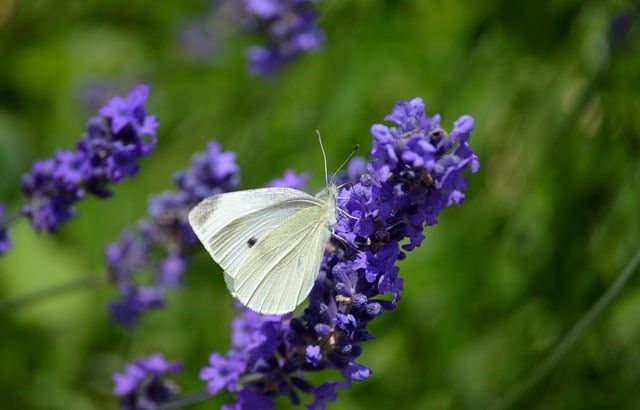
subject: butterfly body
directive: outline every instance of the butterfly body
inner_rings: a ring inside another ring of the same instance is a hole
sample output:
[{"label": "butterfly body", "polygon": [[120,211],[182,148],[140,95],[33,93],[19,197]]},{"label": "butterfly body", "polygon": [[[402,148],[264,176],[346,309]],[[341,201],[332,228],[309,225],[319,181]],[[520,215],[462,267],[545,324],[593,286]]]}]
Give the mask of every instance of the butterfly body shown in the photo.
[{"label": "butterfly body", "polygon": [[214,259],[223,269],[226,284],[232,295],[250,309],[266,314],[279,314],[293,311],[309,294],[319,271],[323,254],[336,222],[336,185],[330,184],[316,196],[291,188],[262,188],[215,195],[204,200],[189,212],[189,221],[197,236]]}]

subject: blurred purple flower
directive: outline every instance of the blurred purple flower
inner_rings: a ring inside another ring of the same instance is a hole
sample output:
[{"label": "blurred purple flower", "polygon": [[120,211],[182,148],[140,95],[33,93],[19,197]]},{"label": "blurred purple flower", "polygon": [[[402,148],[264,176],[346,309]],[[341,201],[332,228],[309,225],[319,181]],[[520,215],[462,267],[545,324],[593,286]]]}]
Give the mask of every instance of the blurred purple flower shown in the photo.
[{"label": "blurred purple flower", "polygon": [[255,75],[266,76],[272,76],[289,63],[304,53],[320,49],[324,45],[325,39],[324,32],[315,26],[317,18],[317,13],[314,8],[315,1],[311,0],[244,0],[245,10],[250,17],[249,31],[264,37],[264,45],[251,47],[247,50],[248,68],[249,72]]},{"label": "blurred purple flower", "polygon": [[258,393],[254,390],[250,388],[245,388],[236,395],[237,403],[233,404],[226,404],[222,406],[222,410],[267,410],[275,407],[275,402],[269,397]]},{"label": "blurred purple flower", "polygon": [[334,402],[338,397],[335,389],[349,387],[343,383],[333,382],[325,382],[316,387],[311,390],[311,393],[314,397],[314,401],[306,407],[310,410],[322,410],[326,409],[327,403]]},{"label": "blurred purple flower", "polygon": [[220,145],[214,141],[210,141],[206,151],[193,156],[191,162],[191,169],[179,171],[174,175],[174,182],[180,189],[180,191],[186,193],[190,199],[196,203],[209,196],[230,191],[237,189],[239,182],[239,168],[235,161],[236,154],[232,152],[222,152]]},{"label": "blurred purple flower", "polygon": [[[424,103],[418,98],[398,103],[387,117],[395,126],[377,124],[372,127],[373,144],[367,164],[358,158],[353,159],[345,175],[336,179],[352,182],[338,193],[338,207],[345,212],[338,212],[335,234],[349,243],[333,239],[327,246],[320,272],[309,298],[309,305],[301,316],[283,315],[279,316],[261,315],[238,305],[239,316],[232,324],[232,346],[225,357],[214,352],[209,366],[202,370],[201,377],[208,382],[210,394],[215,394],[225,387],[236,394],[239,407],[245,395],[256,395],[260,400],[284,394],[295,405],[300,403],[299,392],[314,395],[314,400],[308,409],[323,409],[337,397],[336,388],[346,388],[354,381],[366,380],[371,374],[369,367],[356,362],[362,352],[361,344],[373,338],[367,329],[368,323],[385,312],[396,308],[403,285],[396,262],[405,258],[406,252],[422,244],[424,227],[435,224],[443,208],[463,202],[467,181],[462,175],[465,170],[478,171],[479,163],[468,142],[474,119],[466,115],[456,121],[450,134],[440,127],[440,116],[426,117]],[[306,372],[321,371],[330,367],[341,372],[344,382],[330,381],[315,387],[303,377]],[[275,403],[265,400],[260,407],[255,403],[253,408],[274,408]],[[297,184],[298,178],[284,178],[290,183]],[[390,294],[392,299],[379,297]]]},{"label": "blurred purple flower", "polygon": [[107,303],[113,321],[131,330],[135,326],[140,315],[149,310],[164,306],[166,291],[180,286],[182,275],[188,265],[187,254],[197,241],[187,221],[188,211],[201,200],[211,195],[234,190],[239,183],[238,169],[234,153],[222,152],[218,143],[212,141],[205,152],[194,155],[189,169],[176,172],[173,179],[179,190],[165,192],[150,198],[148,206],[148,217],[138,221],[135,231],[128,229],[122,232],[119,241],[108,245],[106,252],[106,260],[111,280],[118,288],[121,294],[120,299]]},{"label": "blurred purple flower", "polygon": [[0,203],[0,256],[7,252],[10,248],[11,244],[8,231],[8,226],[6,226],[5,213],[5,205],[2,203]]},{"label": "blurred purple flower", "polygon": [[231,354],[226,358],[217,353],[212,353],[209,358],[209,362],[210,366],[203,368],[200,372],[200,378],[205,381],[208,381],[207,392],[212,395],[216,394],[224,388],[230,391],[235,391],[238,380],[241,374],[245,373],[246,367],[243,356]]},{"label": "blurred purple flower", "polygon": [[165,403],[177,397],[179,390],[176,384],[165,378],[166,374],[181,372],[182,365],[178,362],[167,362],[161,353],[156,353],[147,358],[142,358],[131,364],[125,365],[125,373],[117,373],[113,374],[114,388],[114,394],[119,397],[120,410],[147,410],[155,408],[159,404]]},{"label": "blurred purple flower", "polygon": [[285,172],[282,178],[277,178],[273,180],[266,185],[268,187],[286,187],[300,190],[304,191],[306,189],[306,185],[310,176],[310,173],[304,172],[298,175],[296,173],[294,170],[289,169],[285,171]]},{"label": "blurred purple flower", "polygon": [[158,125],[156,117],[147,114],[144,107],[150,88],[144,84],[134,88],[126,98],[115,97],[99,111],[101,116],[92,118],[88,122],[86,132],[78,142],[76,151],[58,150],[53,158],[34,161],[31,172],[22,176],[22,190],[30,202],[22,208],[22,213],[30,218],[32,226],[37,230],[55,231],[58,226],[76,215],[74,204],[88,193],[104,198],[112,195],[107,185],[120,182],[127,176],[134,176],[139,169],[138,160],[152,152],[156,143],[155,131]]},{"label": "blurred purple flower", "polygon": [[630,30],[633,21],[636,14],[632,8],[627,6],[619,9],[612,18],[609,24],[608,37],[609,45],[614,49],[620,49],[624,43]]},{"label": "blurred purple flower", "polygon": [[245,7],[247,11],[255,15],[265,19],[276,17],[277,15],[282,13],[284,9],[284,2],[281,0],[245,0]]}]

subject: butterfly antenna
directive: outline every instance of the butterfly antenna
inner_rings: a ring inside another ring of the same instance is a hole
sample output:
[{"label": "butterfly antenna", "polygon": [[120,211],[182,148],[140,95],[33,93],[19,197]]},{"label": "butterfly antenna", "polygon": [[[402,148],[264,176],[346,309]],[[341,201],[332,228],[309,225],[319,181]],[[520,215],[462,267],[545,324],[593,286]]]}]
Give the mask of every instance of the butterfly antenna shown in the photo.
[{"label": "butterfly antenna", "polygon": [[324,164],[325,182],[328,186],[328,176],[327,163],[326,154],[323,145],[321,135],[319,130],[316,130],[320,146],[322,153]]},{"label": "butterfly antenna", "polygon": [[356,144],[349,155],[348,156],[338,168],[334,174],[335,175],[339,174],[338,173],[348,162],[355,154],[358,149],[359,149],[360,145],[358,144]]}]

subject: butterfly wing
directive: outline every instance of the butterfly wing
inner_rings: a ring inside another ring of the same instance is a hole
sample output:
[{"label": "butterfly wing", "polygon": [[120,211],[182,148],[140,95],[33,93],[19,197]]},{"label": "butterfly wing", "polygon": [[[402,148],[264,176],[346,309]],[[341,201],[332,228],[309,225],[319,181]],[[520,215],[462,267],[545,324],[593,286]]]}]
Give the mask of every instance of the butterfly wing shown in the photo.
[{"label": "butterfly wing", "polygon": [[256,244],[240,267],[236,275],[232,277],[225,275],[225,279],[230,290],[239,301],[251,309],[264,314],[279,314],[293,311],[309,294],[319,271],[323,253],[330,234],[327,226],[326,209],[321,203],[301,209],[269,233],[264,240]]},{"label": "butterfly wing", "polygon": [[188,219],[196,235],[215,261],[225,270],[225,278],[233,279],[239,271],[239,267],[256,246],[260,244],[266,237],[282,223],[301,210],[321,203],[318,199],[302,191],[286,188],[263,188],[215,195],[202,201],[189,212]]}]

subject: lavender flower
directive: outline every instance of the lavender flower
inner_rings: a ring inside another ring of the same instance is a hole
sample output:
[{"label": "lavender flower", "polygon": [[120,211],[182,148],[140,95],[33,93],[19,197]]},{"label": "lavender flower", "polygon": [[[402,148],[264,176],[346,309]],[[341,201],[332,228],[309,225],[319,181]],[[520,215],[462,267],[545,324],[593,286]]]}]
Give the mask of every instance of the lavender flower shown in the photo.
[{"label": "lavender flower", "polygon": [[117,373],[113,375],[114,386],[114,394],[119,397],[119,402],[121,410],[153,410],[157,405],[168,402],[176,397],[179,391],[178,387],[170,380],[164,378],[167,374],[181,371],[182,365],[178,362],[167,362],[161,353],[156,353],[147,358],[142,358],[137,360],[132,364],[125,365],[125,373]]},{"label": "lavender flower", "polygon": [[121,182],[126,176],[134,176],[139,170],[138,160],[152,152],[156,143],[155,131],[158,125],[156,117],[147,114],[144,107],[150,88],[144,84],[134,88],[125,98],[115,97],[99,111],[100,115],[89,120],[86,131],[78,143],[75,151],[58,150],[53,158],[33,162],[31,173],[22,176],[22,190],[30,202],[22,208],[22,213],[30,218],[32,226],[37,230],[55,231],[58,226],[77,215],[73,205],[88,193],[103,198],[110,196],[109,184]]},{"label": "lavender flower", "polygon": [[230,391],[235,391],[235,386],[238,381],[239,375],[245,372],[246,366],[241,357],[227,359],[217,353],[212,353],[209,359],[211,367],[206,367],[201,370],[200,375],[201,379],[210,381],[207,386],[207,392],[212,395],[216,394],[224,388]]},{"label": "lavender flower", "polygon": [[249,30],[265,37],[265,45],[250,47],[246,53],[249,64],[249,72],[255,75],[268,76],[274,75],[287,64],[298,57],[303,53],[316,50],[322,47],[324,43],[324,32],[316,27],[317,14],[313,7],[315,1],[311,0],[244,0],[245,10],[250,17]]},{"label": "lavender flower", "polygon": [[349,386],[343,383],[333,382],[325,382],[314,388],[310,392],[314,397],[314,401],[306,407],[310,410],[322,410],[326,409],[327,403],[333,402],[337,399],[337,395],[336,390],[339,388],[344,388]]},{"label": "lavender flower", "polygon": [[208,196],[237,189],[239,182],[238,167],[235,161],[235,154],[221,151],[220,146],[215,142],[210,142],[207,151],[193,156],[191,168],[177,172],[173,179],[179,190],[165,192],[151,198],[148,207],[148,217],[139,221],[135,230],[124,230],[119,241],[108,246],[106,256],[110,277],[121,293],[121,299],[112,301],[108,305],[113,321],[130,329],[135,326],[140,315],[146,311],[163,307],[167,290],[180,286],[182,273],[187,269],[187,252],[198,242],[187,221],[188,211],[197,203]]},{"label": "lavender flower", "polygon": [[321,350],[320,346],[316,345],[308,345],[305,350],[307,362],[312,364],[315,368],[316,367],[318,366],[322,358]]},{"label": "lavender flower", "polygon": [[8,232],[8,227],[4,224],[6,224],[5,217],[5,205],[0,202],[0,256],[7,252],[10,248],[11,244]]},{"label": "lavender flower", "polygon": [[[246,395],[253,397],[254,408],[273,408],[275,404],[266,400],[279,395],[287,396],[294,405],[300,404],[299,392],[312,394],[314,399],[308,409],[323,409],[338,396],[335,390],[349,387],[353,381],[366,380],[372,372],[367,366],[356,362],[362,352],[361,344],[373,338],[367,329],[368,323],[385,312],[396,308],[403,285],[395,262],[405,258],[407,252],[422,244],[424,226],[434,225],[443,208],[463,202],[467,181],[461,174],[466,170],[477,171],[480,163],[467,142],[474,124],[471,116],[464,116],[456,121],[450,134],[440,127],[440,116],[426,117],[422,100],[417,99],[399,102],[385,119],[394,122],[395,126],[377,124],[372,127],[373,147],[370,152],[371,160],[365,165],[361,159],[353,159],[343,180],[354,181],[338,193],[338,221],[334,228],[337,236],[349,243],[332,239],[323,258],[321,270],[309,299],[309,305],[300,317],[261,315],[239,306],[239,317],[232,323],[232,346],[225,357],[213,353],[209,366],[202,370],[201,378],[208,382],[209,394],[215,394],[224,388],[236,394],[238,402],[234,408],[242,408]],[[329,368],[340,371],[344,380],[326,382],[316,387],[303,378],[306,372],[321,371]],[[369,172],[356,177],[355,172],[364,169]],[[379,298],[388,294],[392,296],[391,300]]]}]

